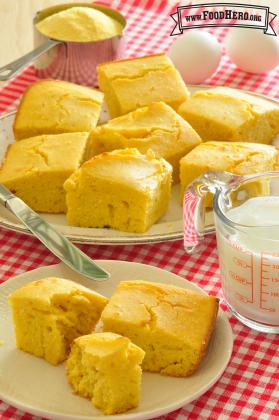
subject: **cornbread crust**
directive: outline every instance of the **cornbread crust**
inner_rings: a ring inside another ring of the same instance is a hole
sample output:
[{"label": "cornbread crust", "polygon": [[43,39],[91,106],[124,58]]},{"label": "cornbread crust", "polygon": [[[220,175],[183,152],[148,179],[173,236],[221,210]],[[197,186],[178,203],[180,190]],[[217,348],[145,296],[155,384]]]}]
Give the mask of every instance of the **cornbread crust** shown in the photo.
[{"label": "cornbread crust", "polygon": [[201,294],[185,289],[170,285],[141,281],[121,281],[101,316],[104,331],[111,331],[129,337],[131,341],[143,349],[146,353],[143,363],[143,370],[174,376],[189,376],[198,368],[205,354],[210,337],[213,330],[218,309],[218,298]]},{"label": "cornbread crust", "polygon": [[95,89],[59,80],[40,80],[27,88],[21,100],[13,126],[15,139],[18,140],[42,134],[59,134],[69,132],[87,132],[96,127],[100,115],[103,98],[103,93]]},{"label": "cornbread crust", "polygon": [[146,153],[150,148],[158,158],[163,157],[173,166],[173,178],[174,182],[179,182],[179,162],[182,157],[200,143],[201,139],[192,127],[169,106],[162,102],[158,102],[136,110],[124,115],[109,121],[108,123],[95,128],[91,132],[88,144],[88,158],[101,153],[118,149],[133,147],[137,148],[142,153]]},{"label": "cornbread crust", "polygon": [[83,397],[89,398],[96,407],[101,409],[104,414],[114,414],[121,413],[138,406],[140,395],[141,377],[142,371],[140,365],[144,357],[144,351],[130,342],[128,338],[112,333],[96,333],[80,337],[74,340],[69,358],[66,363],[66,368],[68,380],[77,394]]},{"label": "cornbread crust", "polygon": [[0,182],[3,184],[33,209],[38,212],[57,213],[61,213],[66,211],[65,193],[63,189],[63,185],[66,179],[77,169],[83,161],[85,156],[87,142],[89,133],[71,133],[52,135],[46,135],[38,136],[23,140],[12,144],[8,147],[4,161],[0,169]]},{"label": "cornbread crust", "polygon": [[8,300],[12,307],[17,347],[22,350],[30,353],[42,358],[55,365],[65,360],[69,352],[71,343],[78,336],[90,333],[94,328],[99,319],[101,313],[108,301],[108,299],[95,292],[69,280],[51,277],[29,283],[16,290],[9,296]]},{"label": "cornbread crust", "polygon": [[263,98],[234,89],[225,87],[217,87],[209,90],[203,90],[195,92],[190,99],[179,107],[178,112],[183,118],[189,122],[198,133],[204,141],[214,140],[229,141],[240,141],[269,144],[279,132],[279,106]]},{"label": "cornbread crust", "polygon": [[144,232],[166,212],[170,196],[172,167],[163,158],[155,159],[152,150],[145,155],[141,154],[137,149],[123,149],[98,155],[87,161],[65,182],[64,187],[66,191],[67,213],[67,220],[70,225],[88,227],[111,227],[115,229],[132,232]]},{"label": "cornbread crust", "polygon": [[162,101],[176,109],[180,104],[188,99],[190,95],[179,73],[175,68],[171,61],[164,53],[160,53],[147,56],[110,62],[102,64],[98,66],[98,77],[100,89],[104,92],[111,118],[119,116],[151,103]]}]

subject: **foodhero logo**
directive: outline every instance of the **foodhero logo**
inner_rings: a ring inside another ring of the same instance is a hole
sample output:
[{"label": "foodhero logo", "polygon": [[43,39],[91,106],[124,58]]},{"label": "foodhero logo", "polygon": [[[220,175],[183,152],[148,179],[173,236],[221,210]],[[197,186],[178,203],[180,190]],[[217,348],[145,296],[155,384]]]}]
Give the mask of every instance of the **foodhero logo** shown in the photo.
[{"label": "foodhero logo", "polygon": [[176,24],[171,34],[171,36],[182,34],[184,30],[188,29],[210,27],[241,27],[264,30],[264,34],[276,36],[276,34],[271,24],[277,15],[270,12],[269,7],[264,6],[229,3],[206,3],[187,6],[181,6],[177,7],[177,12],[171,15]]}]

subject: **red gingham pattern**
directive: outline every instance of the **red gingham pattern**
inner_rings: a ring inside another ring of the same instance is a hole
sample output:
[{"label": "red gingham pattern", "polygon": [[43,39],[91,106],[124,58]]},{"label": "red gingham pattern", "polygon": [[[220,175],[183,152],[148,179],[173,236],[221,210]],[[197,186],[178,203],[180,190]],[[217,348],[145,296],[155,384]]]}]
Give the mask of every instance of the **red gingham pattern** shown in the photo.
[{"label": "red gingham pattern", "polygon": [[[223,375],[214,386],[198,399],[180,409],[160,418],[169,420],[194,419],[279,419],[278,362],[279,336],[257,333],[242,325],[234,317],[229,316],[235,339],[232,358]],[[169,242],[158,244],[131,246],[82,246],[83,251],[95,259],[112,259],[133,261],[153,265],[173,272],[199,285],[208,292],[222,299],[215,239],[209,236],[203,243],[199,253],[190,256],[185,254],[182,241]],[[128,18],[126,57],[132,57],[167,50],[174,39],[169,36],[174,23],[169,15],[175,11],[177,5],[169,5],[163,1],[139,0],[127,1],[114,0],[102,2],[116,8]],[[57,259],[34,238],[0,229],[0,281],[2,282],[13,276],[38,267],[58,263]],[[227,85],[258,92],[279,98],[278,86],[279,76],[279,68],[275,69],[267,74],[257,75],[250,75],[237,69],[224,53],[219,70],[206,82],[213,85]],[[20,96],[26,87],[35,80],[33,68],[29,67],[19,76],[4,87],[0,93],[0,112],[7,112],[16,106]],[[0,401],[0,420],[39,420],[39,418],[20,411]],[[222,44],[226,33],[226,29],[219,28],[211,31]],[[222,309],[227,310],[225,304],[221,303]]]}]

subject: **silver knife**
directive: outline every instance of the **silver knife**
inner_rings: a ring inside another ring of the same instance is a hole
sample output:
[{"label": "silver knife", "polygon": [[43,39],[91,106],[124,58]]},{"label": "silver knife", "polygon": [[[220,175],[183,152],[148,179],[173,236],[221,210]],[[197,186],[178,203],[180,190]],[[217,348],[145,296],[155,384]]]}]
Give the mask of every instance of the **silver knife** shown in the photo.
[{"label": "silver knife", "polygon": [[110,277],[109,273],[104,270],[94,263],[88,256],[75,246],[64,236],[60,233],[51,225],[44,220],[21,200],[10,192],[7,188],[0,184],[0,203],[10,210],[49,250],[68,266],[86,277],[100,281]]}]

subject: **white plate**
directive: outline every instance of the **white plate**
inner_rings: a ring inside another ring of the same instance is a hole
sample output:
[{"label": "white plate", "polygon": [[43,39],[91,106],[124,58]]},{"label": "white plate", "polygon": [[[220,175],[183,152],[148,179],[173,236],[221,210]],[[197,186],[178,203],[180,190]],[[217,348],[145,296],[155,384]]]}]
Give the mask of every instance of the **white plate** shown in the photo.
[{"label": "white plate", "polygon": [[71,389],[67,382],[63,365],[55,367],[40,359],[16,349],[11,314],[7,300],[7,296],[17,288],[28,282],[49,276],[58,276],[72,279],[109,297],[120,280],[147,280],[175,285],[204,293],[199,287],[174,274],[151,266],[135,263],[102,260],[97,263],[112,274],[111,278],[104,282],[97,282],[86,279],[70,270],[62,264],[41,268],[28,272],[9,280],[0,286],[0,322],[1,328],[0,339],[3,343],[0,347],[0,399],[18,408],[33,414],[53,419],[92,420],[101,418],[122,420],[133,419],[147,419],[167,413],[181,407],[197,398],[205,392],[220,378],[230,359],[233,346],[233,339],[230,325],[223,311],[219,310],[215,328],[205,357],[199,369],[191,376],[187,378],[177,378],[148,373],[143,373],[142,396],[139,407],[117,416],[102,416],[101,412],[93,407],[90,401],[73,394]]}]

